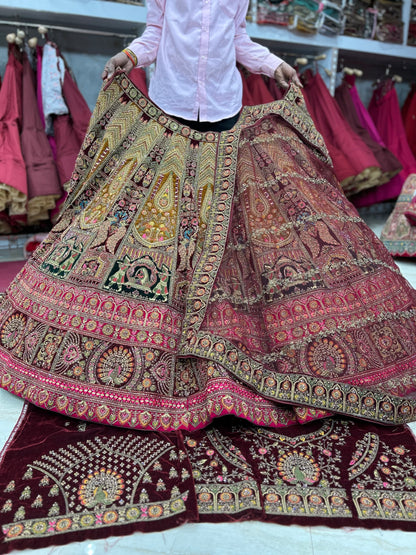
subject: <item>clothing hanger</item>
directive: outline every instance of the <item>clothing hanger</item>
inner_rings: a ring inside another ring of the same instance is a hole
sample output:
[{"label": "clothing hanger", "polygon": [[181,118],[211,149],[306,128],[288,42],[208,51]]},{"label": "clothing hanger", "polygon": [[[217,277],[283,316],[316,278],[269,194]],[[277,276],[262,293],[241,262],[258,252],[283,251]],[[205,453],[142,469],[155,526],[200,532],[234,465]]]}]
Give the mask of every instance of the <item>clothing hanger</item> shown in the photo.
[{"label": "clothing hanger", "polygon": [[6,35],[6,41],[10,44],[14,44],[16,39],[17,38],[16,33],[10,33]]},{"label": "clothing hanger", "polygon": [[40,25],[37,30],[38,30],[38,32],[45,41],[48,41],[48,29],[46,26]]},{"label": "clothing hanger", "polygon": [[384,83],[391,82],[392,84],[396,83],[400,83],[404,80],[403,79],[399,74],[394,74],[390,77],[390,71],[393,65],[389,64],[388,64],[385,70],[384,76],[382,77],[377,78],[377,80],[372,83],[373,88],[374,87],[378,86],[384,82]]},{"label": "clothing hanger", "polygon": [[[326,59],[327,55],[324,53],[313,56],[309,56],[305,58],[307,59],[306,67],[308,64],[312,66],[315,73],[317,73],[321,70],[325,72],[328,77],[332,77],[333,73],[332,70],[326,67],[322,67],[318,62]],[[310,61],[308,59],[309,57]]]},{"label": "clothing hanger", "polygon": [[360,77],[363,75],[363,71],[357,68],[343,67],[342,70],[343,73],[349,75],[357,75],[355,76]]}]

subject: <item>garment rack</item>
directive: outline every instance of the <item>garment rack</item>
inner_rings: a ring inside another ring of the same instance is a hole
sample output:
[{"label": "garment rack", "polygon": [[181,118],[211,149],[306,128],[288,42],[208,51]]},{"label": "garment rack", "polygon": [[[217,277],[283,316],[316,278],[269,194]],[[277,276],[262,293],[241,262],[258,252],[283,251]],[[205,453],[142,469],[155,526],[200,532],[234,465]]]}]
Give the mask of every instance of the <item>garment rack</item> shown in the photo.
[{"label": "garment rack", "polygon": [[[133,34],[119,33],[108,31],[103,31],[95,29],[90,29],[73,27],[65,26],[49,25],[45,25],[47,29],[78,33],[88,34],[91,35],[108,36],[120,38],[136,38],[138,34]],[[2,25],[13,26],[19,28],[31,27],[36,28],[43,26],[39,23],[29,23],[20,21],[0,20],[0,26]]]}]

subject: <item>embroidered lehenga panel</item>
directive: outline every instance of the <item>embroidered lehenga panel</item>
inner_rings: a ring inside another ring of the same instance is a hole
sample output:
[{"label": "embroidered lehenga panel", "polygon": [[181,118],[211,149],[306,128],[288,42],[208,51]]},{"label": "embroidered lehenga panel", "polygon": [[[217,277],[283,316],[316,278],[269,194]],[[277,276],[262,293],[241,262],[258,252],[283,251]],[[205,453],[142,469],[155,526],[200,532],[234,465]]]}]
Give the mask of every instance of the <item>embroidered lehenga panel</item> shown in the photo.
[{"label": "embroidered lehenga panel", "polygon": [[280,427],[338,413],[389,424],[415,419],[416,363],[416,293],[402,276],[387,251],[346,198],[334,176],[325,145],[307,113],[301,92],[292,86],[283,99],[263,106],[245,107],[234,129],[221,133],[198,133],[168,117],[148,100],[122,73],[102,90],[73,173],[61,218],[6,292],[0,308],[0,374],[3,387],[37,405],[73,417],[130,428],[164,430],[203,428],[213,419],[230,413],[260,425]]}]

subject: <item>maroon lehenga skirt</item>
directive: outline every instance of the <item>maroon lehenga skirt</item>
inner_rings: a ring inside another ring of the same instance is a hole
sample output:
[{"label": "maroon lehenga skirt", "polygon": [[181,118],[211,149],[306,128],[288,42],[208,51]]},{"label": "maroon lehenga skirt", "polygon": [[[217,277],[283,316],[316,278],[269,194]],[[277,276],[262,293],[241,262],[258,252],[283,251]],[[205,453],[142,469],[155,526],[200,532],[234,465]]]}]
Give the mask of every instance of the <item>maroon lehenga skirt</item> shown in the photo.
[{"label": "maroon lehenga skirt", "polygon": [[307,111],[300,91],[292,86],[282,99],[266,105],[244,108],[234,129],[220,133],[200,133],[183,126],[157,108],[121,73],[101,92],[69,185],[69,194],[60,219],[3,296],[0,309],[0,378],[2,387],[37,405],[69,416],[129,428],[163,430],[204,428],[213,418],[231,414],[264,426],[281,427],[335,413],[390,424],[416,419],[416,293],[401,274],[385,248],[359,216],[336,181],[326,148]]}]

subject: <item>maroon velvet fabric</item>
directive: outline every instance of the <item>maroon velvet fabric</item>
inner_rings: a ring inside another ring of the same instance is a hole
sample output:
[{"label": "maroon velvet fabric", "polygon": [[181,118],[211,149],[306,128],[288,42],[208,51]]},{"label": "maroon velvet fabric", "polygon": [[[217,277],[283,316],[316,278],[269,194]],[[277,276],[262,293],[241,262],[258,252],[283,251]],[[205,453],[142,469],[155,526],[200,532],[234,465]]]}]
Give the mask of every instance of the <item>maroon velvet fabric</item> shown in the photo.
[{"label": "maroon velvet fabric", "polygon": [[161,531],[190,522],[219,522],[250,520],[307,526],[319,525],[414,530],[416,522],[416,458],[415,441],[407,427],[399,426],[389,428],[342,418],[327,419],[278,431],[260,427],[229,417],[218,420],[208,428],[193,432],[141,432],[78,421],[28,405],[0,458],[0,516],[1,530],[0,553],[7,553],[14,549],[36,548],[141,532]]},{"label": "maroon velvet fabric", "polygon": [[[30,406],[17,429],[12,442],[8,445],[0,466],[0,519],[3,531],[0,546],[0,554],[12,550],[64,544],[69,542],[131,534],[136,531],[156,531],[174,527],[197,518],[197,509],[190,464],[180,435],[153,433],[140,435],[135,432],[97,425],[91,426],[82,422],[50,414]],[[18,531],[27,524],[27,517],[32,520],[30,539],[19,537]],[[19,512],[16,521],[9,510],[10,502]],[[8,479],[17,472],[18,478]],[[47,520],[47,528],[42,527]]]}]

